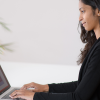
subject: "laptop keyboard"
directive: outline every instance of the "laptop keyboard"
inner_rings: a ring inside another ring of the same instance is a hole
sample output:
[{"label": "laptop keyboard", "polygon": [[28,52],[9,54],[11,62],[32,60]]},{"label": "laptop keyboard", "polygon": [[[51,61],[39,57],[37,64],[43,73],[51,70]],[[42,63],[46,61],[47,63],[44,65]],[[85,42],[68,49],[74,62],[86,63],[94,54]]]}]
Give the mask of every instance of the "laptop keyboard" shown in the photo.
[{"label": "laptop keyboard", "polygon": [[[14,91],[19,89],[14,89],[9,92],[9,93],[2,97],[2,99],[12,99],[8,96]],[[13,100],[24,100],[26,99],[17,98],[15,99]]]}]

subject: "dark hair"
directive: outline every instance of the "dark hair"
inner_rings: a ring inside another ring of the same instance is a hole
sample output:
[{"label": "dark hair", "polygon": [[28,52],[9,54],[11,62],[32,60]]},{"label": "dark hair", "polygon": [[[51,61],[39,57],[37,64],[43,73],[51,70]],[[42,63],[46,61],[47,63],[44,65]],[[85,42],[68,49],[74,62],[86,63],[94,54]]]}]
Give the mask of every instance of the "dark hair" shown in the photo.
[{"label": "dark hair", "polygon": [[[94,31],[92,30],[90,31],[85,30],[85,28],[83,27],[82,23],[79,21],[78,27],[80,25],[81,28],[81,34],[80,35],[81,40],[83,43],[86,43],[86,44],[83,50],[80,50],[81,51],[79,60],[77,61],[77,64],[79,65],[79,64],[83,63],[84,60],[87,54],[91,48],[94,43],[97,40]],[[91,6],[93,12],[93,17],[95,15],[95,11],[97,7],[99,10],[100,11],[100,0],[81,0],[81,2],[87,5]],[[99,18],[99,24],[100,24],[100,18]],[[79,0],[80,1],[80,0]]]}]

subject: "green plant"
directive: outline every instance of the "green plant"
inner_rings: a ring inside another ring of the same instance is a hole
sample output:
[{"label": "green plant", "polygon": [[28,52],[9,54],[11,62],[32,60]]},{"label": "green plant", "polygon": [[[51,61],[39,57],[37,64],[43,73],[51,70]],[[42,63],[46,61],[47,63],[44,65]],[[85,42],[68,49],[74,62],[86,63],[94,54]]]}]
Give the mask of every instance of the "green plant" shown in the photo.
[{"label": "green plant", "polygon": [[[3,49],[4,50],[12,51],[13,50],[9,49],[8,45],[9,46],[13,43],[8,43],[6,44],[0,44],[0,53],[1,55],[3,53]],[[7,26],[7,24],[2,21],[1,22],[2,18],[0,18],[0,25],[5,29],[9,31],[11,31]]]},{"label": "green plant", "polygon": [[2,21],[1,20],[4,20],[0,17],[0,24],[3,28],[9,31],[11,31],[7,26],[7,24]]}]

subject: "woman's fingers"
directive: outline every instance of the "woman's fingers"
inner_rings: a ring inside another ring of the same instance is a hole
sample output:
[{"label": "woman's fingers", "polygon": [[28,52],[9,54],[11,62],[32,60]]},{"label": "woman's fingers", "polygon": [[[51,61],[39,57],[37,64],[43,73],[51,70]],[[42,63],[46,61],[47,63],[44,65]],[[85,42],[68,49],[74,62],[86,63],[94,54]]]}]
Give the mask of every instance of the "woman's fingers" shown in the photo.
[{"label": "woman's fingers", "polygon": [[8,96],[13,97],[14,97],[14,96],[22,94],[22,90],[16,90]]},{"label": "woman's fingers", "polygon": [[21,90],[26,89],[33,87],[32,84],[33,83],[28,83],[30,84],[26,84],[24,85],[20,88]]},{"label": "woman's fingers", "polygon": [[13,98],[21,98],[21,95],[16,95],[18,96],[10,97]]},{"label": "woman's fingers", "polygon": [[20,88],[20,90],[27,89],[27,86],[24,86]]},{"label": "woman's fingers", "polygon": [[25,98],[24,95],[19,95],[21,94],[17,95],[13,97],[10,98],[20,98],[24,99]]},{"label": "woman's fingers", "polygon": [[19,89],[23,90],[21,89],[27,89],[28,87],[28,85],[26,84],[24,85]]},{"label": "woman's fingers", "polygon": [[15,98],[20,98],[28,100],[33,100],[33,97],[35,93],[31,91],[27,90],[18,90],[14,91],[11,95],[8,96],[11,97],[12,99]]}]

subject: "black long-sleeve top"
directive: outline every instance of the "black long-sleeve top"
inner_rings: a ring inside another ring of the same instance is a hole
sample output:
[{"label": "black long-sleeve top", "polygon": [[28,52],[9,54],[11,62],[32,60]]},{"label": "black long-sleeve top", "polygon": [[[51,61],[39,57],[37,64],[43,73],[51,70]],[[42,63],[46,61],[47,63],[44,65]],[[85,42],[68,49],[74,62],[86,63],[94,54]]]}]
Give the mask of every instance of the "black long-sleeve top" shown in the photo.
[{"label": "black long-sleeve top", "polygon": [[[56,84],[57,83],[48,84],[49,86],[49,91],[48,93],[40,92],[36,92],[33,98],[33,100],[100,100],[100,36],[95,42],[89,51],[84,60],[80,69],[78,79],[77,81],[68,82],[64,83],[58,83]],[[73,76],[73,73],[72,74]]]}]

